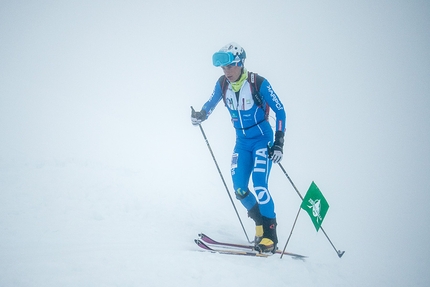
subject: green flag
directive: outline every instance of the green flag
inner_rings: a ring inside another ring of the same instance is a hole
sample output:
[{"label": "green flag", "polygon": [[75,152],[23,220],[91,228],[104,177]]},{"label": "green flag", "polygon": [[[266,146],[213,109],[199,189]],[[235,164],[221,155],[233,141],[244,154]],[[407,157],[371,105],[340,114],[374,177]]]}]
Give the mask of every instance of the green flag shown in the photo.
[{"label": "green flag", "polygon": [[309,215],[317,231],[318,231],[328,210],[329,206],[328,202],[326,200],[321,192],[317,186],[313,181],[305,196],[301,205],[301,208],[305,210]]}]

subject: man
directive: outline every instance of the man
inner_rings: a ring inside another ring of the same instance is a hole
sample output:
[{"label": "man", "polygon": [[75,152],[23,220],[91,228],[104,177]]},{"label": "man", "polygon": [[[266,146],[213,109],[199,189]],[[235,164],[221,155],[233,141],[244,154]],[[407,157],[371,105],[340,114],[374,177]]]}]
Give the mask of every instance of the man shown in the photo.
[{"label": "man", "polygon": [[[272,163],[277,163],[281,161],[283,154],[284,135],[286,124],[286,115],[283,105],[267,80],[261,76],[248,72],[244,66],[246,55],[245,51],[239,44],[231,42],[212,56],[214,66],[222,68],[224,75],[220,77],[209,100],[203,106],[199,112],[192,111],[191,120],[193,125],[198,125],[203,121],[207,119],[218,103],[222,100],[230,113],[232,122],[236,132],[236,141],[232,157],[231,172],[236,197],[248,211],[248,215],[256,222],[255,249],[261,252],[275,252],[278,240],[276,230],[277,223],[273,200],[268,189],[268,181]],[[268,119],[269,108],[275,112],[276,118],[275,136]],[[258,200],[248,187],[251,176],[254,190]]]}]

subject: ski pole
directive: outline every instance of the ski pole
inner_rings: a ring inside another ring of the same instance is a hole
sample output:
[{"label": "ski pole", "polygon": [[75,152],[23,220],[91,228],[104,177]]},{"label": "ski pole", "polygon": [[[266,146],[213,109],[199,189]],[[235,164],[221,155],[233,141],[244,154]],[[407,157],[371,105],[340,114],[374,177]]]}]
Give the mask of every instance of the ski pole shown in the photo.
[{"label": "ski pole", "polygon": [[[336,252],[339,258],[341,258],[345,252],[346,251],[343,251],[336,249],[334,245],[323,228],[322,225],[320,228],[323,232],[326,237]],[[286,176],[288,180],[289,180],[296,192],[298,194],[302,201],[303,201],[303,197],[298,190],[294,184],[284,168],[280,162],[279,165],[281,169]]]},{"label": "ski pole", "polygon": [[[202,127],[201,124],[198,124],[201,132],[203,136],[209,150],[211,154],[217,169],[225,188],[228,195],[232,204],[236,214],[239,220],[241,226],[246,237],[248,242],[251,243],[253,243],[250,241],[244,226],[238,212],[230,193],[226,183],[220,169],[215,157],[208,140]],[[194,108],[191,106],[192,111],[194,112]]]}]

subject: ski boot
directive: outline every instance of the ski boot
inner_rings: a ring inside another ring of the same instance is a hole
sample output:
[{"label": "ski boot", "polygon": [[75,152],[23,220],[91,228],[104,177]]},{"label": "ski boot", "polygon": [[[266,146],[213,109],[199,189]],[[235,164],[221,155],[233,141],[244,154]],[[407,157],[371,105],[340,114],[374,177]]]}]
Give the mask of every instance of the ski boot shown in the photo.
[{"label": "ski boot", "polygon": [[262,217],[263,219],[263,237],[257,245],[256,244],[255,250],[261,253],[275,253],[277,248],[278,239],[277,238],[276,228],[277,224],[276,222],[276,218],[270,218]]},{"label": "ski boot", "polygon": [[264,232],[263,225],[256,225],[255,230],[256,230],[254,240],[254,246],[256,246],[260,243],[263,238]]},{"label": "ski boot", "polygon": [[257,205],[256,203],[248,212],[248,216],[254,220],[256,227],[255,225],[255,230],[254,245],[256,246],[259,244],[263,237],[264,233],[263,222],[263,218],[260,212],[258,203]]}]

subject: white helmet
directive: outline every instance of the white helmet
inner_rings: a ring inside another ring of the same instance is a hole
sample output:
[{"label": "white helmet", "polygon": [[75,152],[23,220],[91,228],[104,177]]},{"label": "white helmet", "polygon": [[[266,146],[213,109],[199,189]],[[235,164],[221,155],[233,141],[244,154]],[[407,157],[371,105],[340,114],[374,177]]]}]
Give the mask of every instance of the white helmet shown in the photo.
[{"label": "white helmet", "polygon": [[246,58],[246,53],[244,49],[238,44],[234,42],[231,42],[220,49],[218,52],[214,53],[213,58],[212,56],[213,61],[213,65],[218,67],[221,66],[225,66],[234,64],[238,66],[244,66],[244,62]]}]

